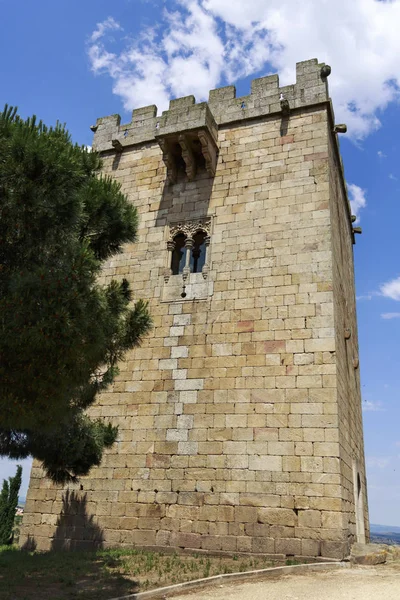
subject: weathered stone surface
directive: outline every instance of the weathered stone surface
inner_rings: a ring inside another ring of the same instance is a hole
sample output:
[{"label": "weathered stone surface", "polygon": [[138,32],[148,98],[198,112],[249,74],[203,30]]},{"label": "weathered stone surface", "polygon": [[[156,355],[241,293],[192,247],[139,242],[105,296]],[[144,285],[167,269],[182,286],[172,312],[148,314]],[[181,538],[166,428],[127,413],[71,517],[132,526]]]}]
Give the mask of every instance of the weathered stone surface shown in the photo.
[{"label": "weathered stone surface", "polygon": [[384,545],[374,544],[361,544],[357,543],[352,546],[351,551],[350,559],[353,564],[368,565],[373,565],[382,564],[386,562],[389,554],[388,547]]},{"label": "weathered stone surface", "polygon": [[[125,126],[114,116],[98,119],[94,145],[102,154],[105,173],[118,181],[139,212],[138,242],[108,260],[100,282],[126,277],[136,297],[148,300],[155,325],[141,346],[126,354],[113,387],[100,395],[90,414],[109,420],[119,428],[118,442],[106,452],[101,465],[67,491],[46,481],[38,464],[33,466],[21,537],[34,536],[40,550],[67,540],[72,548],[96,539],[98,544],[158,545],[217,550],[345,557],[353,540],[368,535],[359,374],[352,361],[358,354],[350,212],[325,80],[321,76],[321,66],[315,59],[297,64],[296,84],[281,89],[276,75],[253,81],[250,95],[236,99],[234,87],[211,91],[208,103],[196,104],[192,96],[171,101],[170,109],[158,118],[154,105],[133,111],[132,122]],[[178,233],[186,236],[183,251],[188,261],[184,273],[173,273],[172,256]],[[199,231],[205,235],[201,269],[194,273],[194,238]],[[289,116],[281,114],[280,93],[289,102]],[[156,138],[179,144],[165,149],[164,156]],[[112,140],[119,140],[124,150],[116,157]],[[202,130],[212,137],[212,144],[201,137]]]}]

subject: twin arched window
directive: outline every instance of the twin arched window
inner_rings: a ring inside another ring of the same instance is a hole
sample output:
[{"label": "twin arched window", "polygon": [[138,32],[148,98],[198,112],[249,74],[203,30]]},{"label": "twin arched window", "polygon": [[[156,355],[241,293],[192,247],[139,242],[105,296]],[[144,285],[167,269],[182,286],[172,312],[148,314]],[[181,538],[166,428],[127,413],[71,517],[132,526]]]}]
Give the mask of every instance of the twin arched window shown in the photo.
[{"label": "twin arched window", "polygon": [[198,230],[191,238],[182,232],[180,232],[174,236],[173,240],[174,244],[171,261],[171,270],[173,275],[180,274],[182,273],[186,265],[187,255],[187,251],[190,251],[189,270],[193,273],[200,273],[205,265],[206,257],[206,241],[207,235],[203,230]]}]

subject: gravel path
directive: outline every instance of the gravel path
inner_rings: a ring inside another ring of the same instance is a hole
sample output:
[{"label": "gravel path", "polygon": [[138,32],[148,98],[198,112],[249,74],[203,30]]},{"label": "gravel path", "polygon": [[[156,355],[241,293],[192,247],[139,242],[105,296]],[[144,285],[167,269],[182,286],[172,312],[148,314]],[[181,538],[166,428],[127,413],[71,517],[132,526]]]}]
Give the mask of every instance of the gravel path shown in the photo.
[{"label": "gravel path", "polygon": [[316,572],[303,575],[288,575],[259,582],[254,582],[226,585],[178,596],[174,596],[174,600],[400,600],[400,567],[396,566],[342,568],[332,571]]}]

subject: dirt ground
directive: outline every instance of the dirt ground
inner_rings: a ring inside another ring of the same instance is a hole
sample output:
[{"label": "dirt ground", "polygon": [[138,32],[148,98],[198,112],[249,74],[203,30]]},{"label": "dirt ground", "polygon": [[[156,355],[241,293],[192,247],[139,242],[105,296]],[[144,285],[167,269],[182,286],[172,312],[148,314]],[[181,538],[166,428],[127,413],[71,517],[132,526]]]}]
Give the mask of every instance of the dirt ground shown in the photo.
[{"label": "dirt ground", "polygon": [[225,585],[194,592],[184,595],[174,596],[174,600],[318,600],[400,600],[400,564],[371,567],[337,568],[337,570],[317,572],[301,575],[287,575],[264,581]]}]

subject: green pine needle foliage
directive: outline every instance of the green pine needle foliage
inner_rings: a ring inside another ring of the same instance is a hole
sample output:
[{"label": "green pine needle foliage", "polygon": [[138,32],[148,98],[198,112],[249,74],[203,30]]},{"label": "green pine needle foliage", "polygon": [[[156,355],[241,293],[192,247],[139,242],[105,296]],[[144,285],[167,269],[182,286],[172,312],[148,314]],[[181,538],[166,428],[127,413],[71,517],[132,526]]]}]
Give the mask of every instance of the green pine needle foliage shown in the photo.
[{"label": "green pine needle foliage", "polygon": [[111,281],[105,286],[98,283],[103,262],[122,250],[123,243],[136,241],[138,222],[137,211],[121,191],[120,185],[100,172],[102,164],[98,154],[73,144],[64,126],[47,127],[33,117],[26,120],[20,119],[15,109],[6,107],[0,115],[0,455],[21,458],[31,455],[41,461],[49,477],[58,482],[67,481],[88,473],[91,467],[99,464],[104,449],[115,441],[118,431],[102,421],[91,421],[83,412],[93,404],[97,394],[112,383],[117,372],[117,364],[129,350],[138,345],[152,326],[147,304],[140,300],[132,302],[133,293],[127,280]]},{"label": "green pine needle foliage", "polygon": [[18,496],[22,480],[22,467],[18,464],[15,476],[3,481],[2,490],[0,494],[0,546],[12,543],[12,534],[14,525],[16,509],[18,504]]}]

